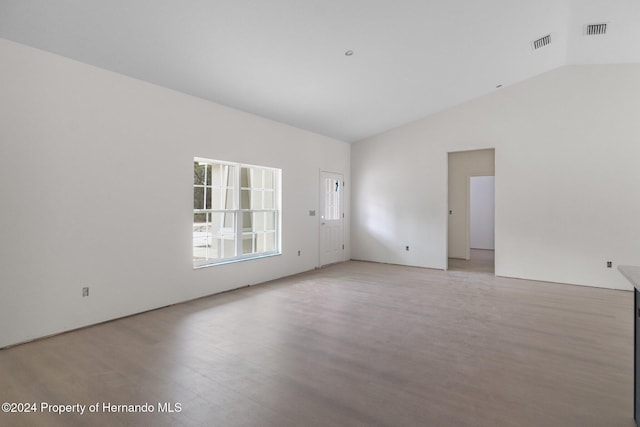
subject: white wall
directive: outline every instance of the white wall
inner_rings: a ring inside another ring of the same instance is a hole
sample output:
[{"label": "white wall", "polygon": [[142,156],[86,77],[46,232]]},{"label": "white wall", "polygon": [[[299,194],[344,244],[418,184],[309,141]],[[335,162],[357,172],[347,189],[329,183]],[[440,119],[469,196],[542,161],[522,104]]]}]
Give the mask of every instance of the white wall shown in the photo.
[{"label": "white wall", "polygon": [[[444,269],[446,265],[447,183],[447,152],[495,147],[496,156],[495,219],[496,275],[625,289],[631,287],[615,269],[617,264],[640,264],[640,169],[636,166],[640,153],[640,64],[623,65],[567,66],[510,87],[505,87],[489,95],[355,144],[352,148],[352,258]],[[402,248],[410,241],[415,249],[406,254]],[[604,267],[607,260],[615,262],[613,270]]]},{"label": "white wall", "polygon": [[494,235],[495,226],[494,222],[495,212],[495,194],[494,187],[495,177],[491,176],[475,176],[470,178],[470,247],[474,249],[479,249],[494,250],[495,246]]},{"label": "white wall", "polygon": [[448,210],[451,212],[448,217],[448,258],[470,259],[470,193],[469,180],[472,175],[493,175],[495,171],[495,154],[493,149],[466,151],[449,153],[448,159]]},{"label": "white wall", "polygon": [[[21,45],[0,39],[0,261],[0,347],[186,300],[315,268],[318,262],[318,217],[308,217],[308,210],[318,210],[319,169],[341,172],[349,185],[350,145],[274,122]],[[191,257],[192,189],[192,160],[196,156],[282,168],[283,182],[283,256],[193,270]],[[90,286],[90,298],[81,298],[81,287]],[[345,193],[347,219],[349,214],[349,187]],[[346,258],[350,257],[347,237]]]}]

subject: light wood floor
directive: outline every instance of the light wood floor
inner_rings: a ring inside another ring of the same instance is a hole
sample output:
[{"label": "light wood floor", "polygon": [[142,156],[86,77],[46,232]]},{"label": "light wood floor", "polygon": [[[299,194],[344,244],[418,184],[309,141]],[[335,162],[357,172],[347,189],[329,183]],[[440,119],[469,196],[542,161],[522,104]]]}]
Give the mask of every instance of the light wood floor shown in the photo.
[{"label": "light wood floor", "polygon": [[494,263],[495,265],[495,252],[492,250],[470,249],[470,260],[465,260],[450,258],[449,260],[448,267],[450,271],[465,271],[477,273],[489,273],[493,275],[495,270]]},{"label": "light wood floor", "polygon": [[56,415],[50,414],[0,414],[0,426],[394,426],[633,427],[632,332],[633,308],[631,292],[498,278],[487,272],[471,273],[462,266],[446,272],[361,262],[347,262],[274,282],[177,305],[0,351],[0,402],[96,403],[131,404],[166,402],[182,404],[181,413]]}]

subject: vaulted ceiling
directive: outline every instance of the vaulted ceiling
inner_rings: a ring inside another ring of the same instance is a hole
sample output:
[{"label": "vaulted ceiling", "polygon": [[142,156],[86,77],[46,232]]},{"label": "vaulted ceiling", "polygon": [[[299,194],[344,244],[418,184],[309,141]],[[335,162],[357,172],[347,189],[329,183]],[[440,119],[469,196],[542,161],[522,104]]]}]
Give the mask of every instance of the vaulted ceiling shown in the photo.
[{"label": "vaulted ceiling", "polygon": [[[239,0],[0,0],[0,37],[14,41],[295,126],[346,141],[356,141],[494,91],[498,85],[507,86],[567,64],[640,63],[640,0]],[[606,35],[585,36],[585,24],[608,23]],[[552,43],[534,51],[532,41],[549,34]]]}]

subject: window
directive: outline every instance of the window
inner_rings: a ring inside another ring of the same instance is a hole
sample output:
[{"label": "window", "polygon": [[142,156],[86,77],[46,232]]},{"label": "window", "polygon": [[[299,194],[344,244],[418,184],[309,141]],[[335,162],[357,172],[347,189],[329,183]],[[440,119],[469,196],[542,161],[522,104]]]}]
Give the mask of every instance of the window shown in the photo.
[{"label": "window", "polygon": [[224,262],[249,259],[280,253],[280,184],[281,170],[277,169],[195,158],[194,163],[193,262],[195,268]]},{"label": "window", "polygon": [[324,210],[322,218],[326,220],[337,220],[341,218],[340,205],[340,191],[341,180],[337,178],[332,177],[330,178],[325,178],[323,186],[324,192]]}]

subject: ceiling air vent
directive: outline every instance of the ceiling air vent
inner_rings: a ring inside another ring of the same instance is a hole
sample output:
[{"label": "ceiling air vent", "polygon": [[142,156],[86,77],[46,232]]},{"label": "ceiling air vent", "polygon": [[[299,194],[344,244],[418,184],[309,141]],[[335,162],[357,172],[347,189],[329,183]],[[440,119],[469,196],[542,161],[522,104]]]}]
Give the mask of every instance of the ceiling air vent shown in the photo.
[{"label": "ceiling air vent", "polygon": [[550,44],[551,42],[551,35],[549,34],[538,39],[533,41],[532,44],[533,50],[537,50]]},{"label": "ceiling air vent", "polygon": [[602,35],[606,34],[607,28],[607,23],[599,23],[595,24],[591,24],[585,25],[585,35]]}]

